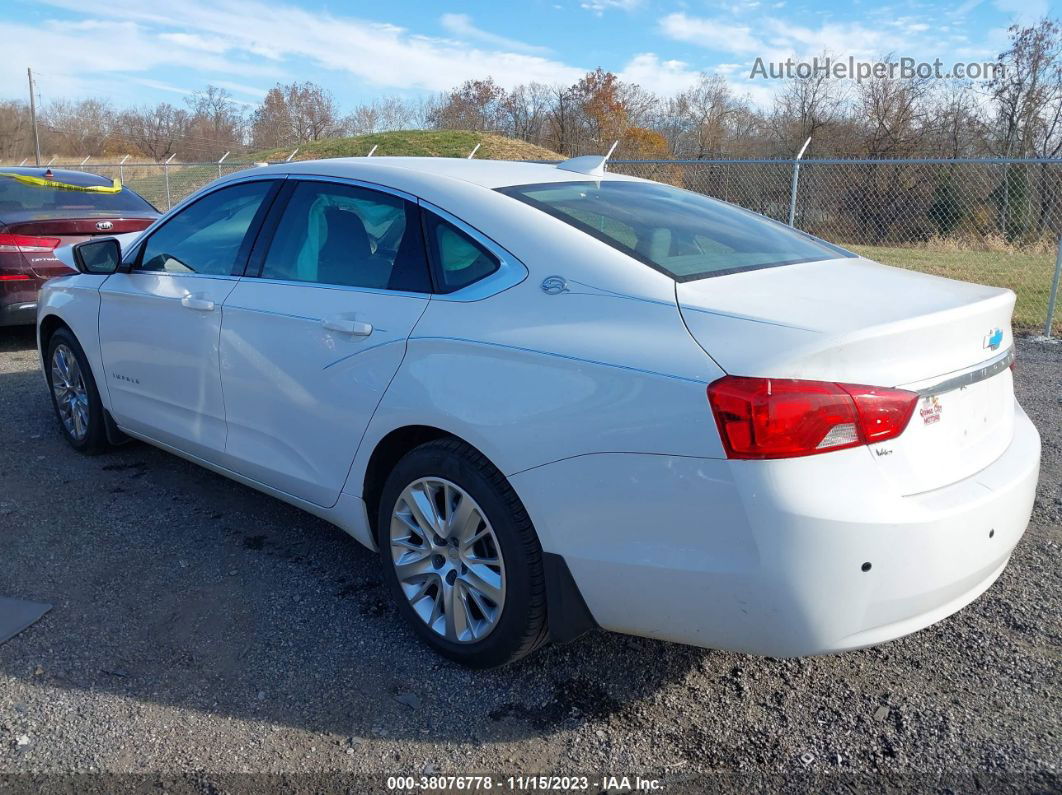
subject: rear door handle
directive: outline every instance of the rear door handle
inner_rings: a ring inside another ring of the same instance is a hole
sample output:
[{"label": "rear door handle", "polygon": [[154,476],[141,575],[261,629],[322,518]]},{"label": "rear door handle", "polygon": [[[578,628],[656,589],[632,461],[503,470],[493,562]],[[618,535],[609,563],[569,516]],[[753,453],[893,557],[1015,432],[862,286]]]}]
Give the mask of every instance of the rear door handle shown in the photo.
[{"label": "rear door handle", "polygon": [[198,297],[191,295],[187,295],[181,298],[181,304],[186,308],[201,311],[212,311],[216,308],[214,301],[204,298]]},{"label": "rear door handle", "polygon": [[371,334],[373,330],[373,326],[369,323],[345,318],[330,318],[322,321],[323,327],[327,330],[354,336],[367,336]]}]

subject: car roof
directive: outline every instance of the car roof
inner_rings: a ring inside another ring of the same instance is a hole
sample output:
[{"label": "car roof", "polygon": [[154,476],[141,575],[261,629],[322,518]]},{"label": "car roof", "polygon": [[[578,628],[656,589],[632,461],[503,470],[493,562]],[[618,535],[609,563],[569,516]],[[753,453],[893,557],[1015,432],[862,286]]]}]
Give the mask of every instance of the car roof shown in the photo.
[{"label": "car roof", "polygon": [[50,169],[46,167],[0,167],[0,173],[15,174],[36,177],[78,186],[112,186],[113,180],[99,175],[81,171],[64,169]]},{"label": "car roof", "polygon": [[497,160],[470,160],[462,158],[434,157],[349,157],[278,164],[268,168],[282,173],[330,176],[364,179],[371,174],[381,178],[391,171],[396,180],[416,174],[420,181],[433,178],[439,181],[458,180],[491,189],[515,185],[554,182],[568,182],[594,180],[631,180],[635,178],[622,175],[606,174],[599,176],[559,169],[556,164]]}]

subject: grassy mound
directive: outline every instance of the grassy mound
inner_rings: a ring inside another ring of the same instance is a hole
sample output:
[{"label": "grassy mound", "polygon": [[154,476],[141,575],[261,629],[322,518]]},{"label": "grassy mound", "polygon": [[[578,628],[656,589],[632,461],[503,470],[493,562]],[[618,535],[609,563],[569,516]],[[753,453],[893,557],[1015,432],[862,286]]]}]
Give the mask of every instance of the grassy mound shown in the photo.
[{"label": "grassy mound", "polygon": [[[476,145],[480,144],[476,159],[535,160],[560,160],[565,159],[556,152],[516,139],[494,134],[468,131],[440,130],[412,130],[380,133],[340,138],[323,139],[300,146],[294,160],[309,160],[337,157],[364,156],[376,145],[375,156],[417,156],[466,157]],[[275,149],[256,152],[249,157],[256,161],[278,161],[286,159],[292,149]]]}]

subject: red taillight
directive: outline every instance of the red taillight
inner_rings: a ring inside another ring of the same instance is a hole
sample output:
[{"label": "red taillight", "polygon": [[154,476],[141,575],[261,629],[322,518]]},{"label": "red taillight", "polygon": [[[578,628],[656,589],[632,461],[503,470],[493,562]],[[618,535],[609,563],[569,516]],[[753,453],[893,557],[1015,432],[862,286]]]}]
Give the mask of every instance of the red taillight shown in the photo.
[{"label": "red taillight", "polygon": [[0,281],[27,281],[33,279],[30,275],[23,273],[0,273]]},{"label": "red taillight", "polygon": [[47,237],[38,237],[15,234],[0,234],[0,253],[50,252],[60,245],[61,241],[59,238]]},{"label": "red taillight", "polygon": [[849,384],[789,379],[773,379],[725,376],[707,387],[708,398],[728,457],[739,459],[762,459],[804,456],[884,441],[900,435],[907,426],[918,399],[915,393],[903,390]]}]

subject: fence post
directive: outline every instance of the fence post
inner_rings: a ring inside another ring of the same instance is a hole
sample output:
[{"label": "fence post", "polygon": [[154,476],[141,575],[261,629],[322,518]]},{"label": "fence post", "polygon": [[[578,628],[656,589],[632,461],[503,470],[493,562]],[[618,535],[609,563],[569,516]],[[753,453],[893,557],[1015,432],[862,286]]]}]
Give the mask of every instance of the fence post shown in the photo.
[{"label": "fence post", "polygon": [[793,169],[788,224],[794,227],[799,177],[800,161],[806,149],[810,143],[811,138],[809,137],[797,155],[793,162]]},{"label": "fence post", "polygon": [[1053,327],[1053,320],[1060,280],[1060,276],[1062,276],[1062,236],[1060,236],[1058,251],[1056,257],[1054,273],[1052,285],[1049,296],[1047,310],[1047,315],[1045,325],[1044,336],[1051,339]]},{"label": "fence post", "polygon": [[166,199],[167,201],[167,210],[172,209],[172,204],[170,184],[169,165],[176,153],[173,153],[165,162],[163,166],[164,170]]},{"label": "fence post", "polygon": [[124,164],[129,157],[128,153],[122,159],[119,164],[119,179],[124,185]]},{"label": "fence post", "polygon": [[218,161],[218,177],[220,178],[222,175],[222,164],[225,159],[229,156],[230,152],[227,151]]}]

